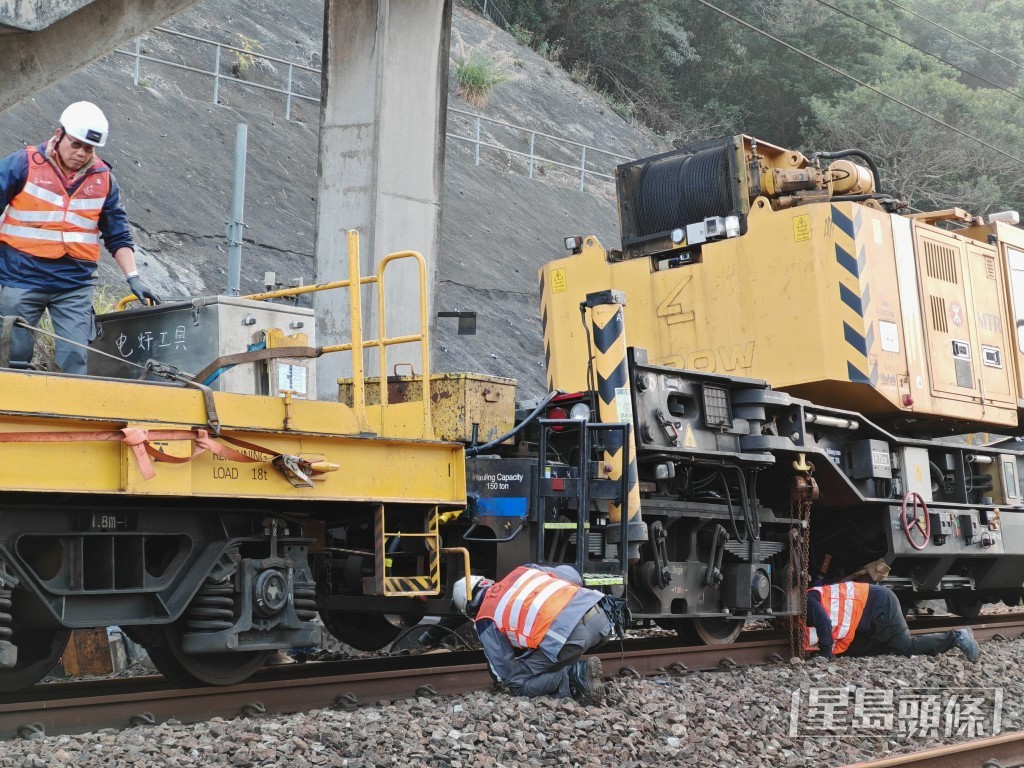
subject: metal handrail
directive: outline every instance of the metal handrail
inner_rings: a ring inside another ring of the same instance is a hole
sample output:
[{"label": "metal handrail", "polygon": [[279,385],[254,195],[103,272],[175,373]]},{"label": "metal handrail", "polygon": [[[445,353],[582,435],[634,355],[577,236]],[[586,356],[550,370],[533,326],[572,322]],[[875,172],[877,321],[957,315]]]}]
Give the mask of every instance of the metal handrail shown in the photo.
[{"label": "metal handrail", "polygon": [[449,112],[479,119],[505,127],[528,132],[533,135],[550,139],[562,143],[585,149],[592,150],[628,161],[636,158],[596,147],[523,126],[518,125],[455,108],[448,108]]},{"label": "metal handrail", "polygon": [[[344,288],[348,289],[349,301],[351,341],[319,347],[319,354],[351,352],[353,395],[352,409],[362,430],[366,430],[369,424],[367,420],[363,353],[366,347],[378,347],[379,375],[380,435],[385,433],[388,402],[387,379],[387,347],[411,343],[420,343],[422,384],[421,401],[423,412],[422,437],[432,439],[432,419],[430,407],[430,350],[426,284],[426,262],[421,253],[414,251],[401,251],[388,254],[382,260],[375,275],[361,275],[359,236],[357,230],[347,230],[349,279],[247,295],[240,298],[257,301],[295,297],[311,293]],[[385,272],[388,265],[403,259],[412,259],[417,263],[419,280],[420,320],[418,333],[390,337],[386,335]],[[377,294],[378,334],[376,339],[364,339],[361,287],[376,284]]]},{"label": "metal handrail", "polygon": [[[154,27],[153,31],[214,46],[215,50],[214,70],[210,71],[143,54],[141,50],[141,37],[135,37],[134,51],[115,49],[113,53],[129,56],[135,59],[133,71],[133,84],[138,87],[140,80],[140,66],[142,61],[148,61],[174,68],[212,77],[214,81],[212,100],[215,104],[219,102],[219,88],[221,79],[264,90],[282,94],[286,97],[285,120],[291,120],[291,106],[293,98],[318,103],[321,99],[296,92],[292,88],[295,68],[322,77],[322,71],[315,68],[227,44],[161,27]],[[256,59],[287,65],[287,79],[285,88],[279,88],[238,78],[221,73],[221,59],[223,49]]]},{"label": "metal handrail", "polygon": [[[139,86],[141,62],[146,61],[210,77],[214,80],[212,100],[215,104],[219,102],[220,81],[232,82],[265,91],[282,94],[286,97],[285,120],[292,120],[292,99],[316,103],[321,99],[293,91],[294,73],[296,69],[322,78],[322,70],[242,48],[162,27],[155,27],[152,31],[209,45],[215,48],[214,70],[207,70],[142,53],[142,37],[136,37],[133,51],[116,49],[112,53],[132,57],[135,61],[133,72],[133,84]],[[533,179],[538,162],[579,173],[579,190],[585,192],[588,176],[611,181],[614,177],[610,174],[588,168],[588,154],[597,153],[615,160],[630,161],[632,157],[534,129],[450,107],[448,113],[475,120],[475,135],[471,137],[448,132],[447,138],[475,145],[474,162],[480,166],[480,148],[494,149],[509,155],[526,159],[528,163],[527,177]],[[221,57],[224,50],[256,59],[288,65],[285,88],[253,82],[221,73]],[[483,123],[529,134],[529,153],[481,139],[481,127]],[[581,156],[578,165],[552,159],[537,154],[535,145],[538,137],[578,150]]]},{"label": "metal handrail", "polygon": [[155,31],[199,42],[220,46],[220,47],[254,57],[278,63],[292,65],[296,67],[313,73],[320,74],[321,70],[301,64],[295,64],[288,60],[278,58],[242,48],[200,37],[163,27],[153,27],[153,31]]},{"label": "metal handrail", "polygon": [[[580,175],[579,191],[585,191],[587,177],[592,176],[613,181],[614,176],[587,168],[587,151],[596,152],[623,161],[630,161],[631,157],[557,136],[530,128],[509,123],[493,118],[449,107],[448,113],[475,119],[475,135],[471,137],[450,133],[445,134],[450,138],[467,142],[476,145],[475,165],[480,166],[480,147],[493,148],[510,155],[522,157],[528,160],[528,178],[534,178],[535,165],[537,161],[574,171],[578,171]],[[522,131],[530,135],[530,153],[523,152],[486,141],[481,138],[481,122],[485,122],[513,130]],[[537,136],[548,139],[580,150],[580,165],[574,165],[538,155],[535,150]]]}]

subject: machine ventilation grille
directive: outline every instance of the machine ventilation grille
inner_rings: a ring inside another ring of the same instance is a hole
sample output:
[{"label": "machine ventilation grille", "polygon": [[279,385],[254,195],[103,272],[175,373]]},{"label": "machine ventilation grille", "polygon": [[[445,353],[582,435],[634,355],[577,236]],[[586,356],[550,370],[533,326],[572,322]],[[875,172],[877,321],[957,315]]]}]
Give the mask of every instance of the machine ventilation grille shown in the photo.
[{"label": "machine ventilation grille", "polygon": [[709,385],[704,385],[703,390],[705,424],[709,427],[724,427],[728,428],[732,426],[732,416],[729,396],[727,390]]},{"label": "machine ventilation grille", "polygon": [[954,248],[932,241],[924,240],[927,273],[929,277],[955,285],[959,283],[956,265],[958,253]]},{"label": "machine ventilation grille", "polygon": [[946,303],[944,298],[937,296],[930,297],[933,328],[937,331],[943,333],[948,333],[948,326],[946,312]]},{"label": "machine ventilation grille", "polygon": [[995,258],[991,256],[985,256],[985,263],[986,275],[989,279],[996,280],[995,262]]}]

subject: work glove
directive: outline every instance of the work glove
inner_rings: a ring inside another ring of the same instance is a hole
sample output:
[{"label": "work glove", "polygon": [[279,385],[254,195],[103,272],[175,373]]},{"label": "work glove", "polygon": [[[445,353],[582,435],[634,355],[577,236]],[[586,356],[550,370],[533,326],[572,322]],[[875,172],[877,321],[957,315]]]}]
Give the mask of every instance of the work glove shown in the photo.
[{"label": "work glove", "polygon": [[127,278],[127,282],[132,292],[141,302],[156,305],[161,304],[160,300],[152,291],[141,279],[137,274]]}]

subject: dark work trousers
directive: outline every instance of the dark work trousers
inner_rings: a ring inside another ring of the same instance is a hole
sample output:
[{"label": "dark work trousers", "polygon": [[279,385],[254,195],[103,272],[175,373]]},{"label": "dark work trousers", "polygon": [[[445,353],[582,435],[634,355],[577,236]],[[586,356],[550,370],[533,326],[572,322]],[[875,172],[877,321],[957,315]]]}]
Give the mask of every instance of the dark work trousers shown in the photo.
[{"label": "dark work trousers", "polygon": [[892,591],[883,587],[871,586],[865,612],[858,625],[854,638],[845,655],[860,656],[894,653],[906,656],[919,655],[935,656],[954,648],[955,637],[953,631],[911,635],[898,599]]},{"label": "dark work trousers", "polygon": [[[63,372],[82,375],[87,373],[87,354],[85,348],[94,337],[93,302],[94,285],[90,283],[77,288],[54,292],[26,289],[9,286],[0,286],[0,316],[20,316],[33,326],[38,326],[44,311],[48,309],[55,333],[79,345],[70,344],[61,340],[55,341],[55,360]],[[29,363],[33,355],[33,338],[27,330],[19,328],[12,331],[11,338],[11,361],[17,363]]]},{"label": "dark work trousers", "polygon": [[613,628],[604,611],[598,606],[594,606],[584,616],[569,635],[565,644],[559,652],[557,661],[552,661],[540,650],[529,650],[518,658],[515,673],[505,682],[512,694],[532,697],[549,694],[562,698],[570,696],[568,668],[589,650],[603,643],[611,636]]}]

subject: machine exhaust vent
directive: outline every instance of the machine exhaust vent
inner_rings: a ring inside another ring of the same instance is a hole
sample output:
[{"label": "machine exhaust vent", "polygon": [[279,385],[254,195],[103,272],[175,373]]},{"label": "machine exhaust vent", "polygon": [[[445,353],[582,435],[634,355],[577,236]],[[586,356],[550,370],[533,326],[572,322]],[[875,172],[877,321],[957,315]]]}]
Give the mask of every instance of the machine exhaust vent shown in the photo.
[{"label": "machine exhaust vent", "polygon": [[948,333],[948,324],[946,310],[946,303],[944,298],[932,295],[930,298],[933,327],[936,331],[943,333]]},{"label": "machine exhaust vent", "polygon": [[985,256],[985,265],[986,275],[988,279],[996,280],[995,259],[993,256]]},{"label": "machine exhaust vent", "polygon": [[955,285],[959,283],[956,264],[958,255],[958,251],[946,245],[932,241],[924,240],[924,247],[926,262],[926,270],[929,277]]}]

